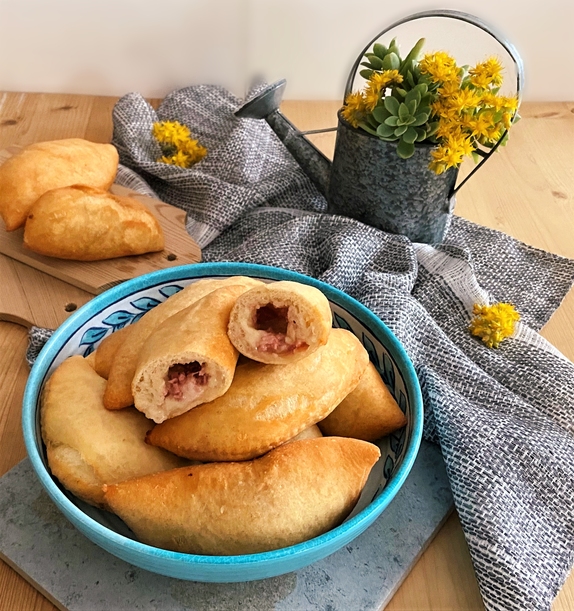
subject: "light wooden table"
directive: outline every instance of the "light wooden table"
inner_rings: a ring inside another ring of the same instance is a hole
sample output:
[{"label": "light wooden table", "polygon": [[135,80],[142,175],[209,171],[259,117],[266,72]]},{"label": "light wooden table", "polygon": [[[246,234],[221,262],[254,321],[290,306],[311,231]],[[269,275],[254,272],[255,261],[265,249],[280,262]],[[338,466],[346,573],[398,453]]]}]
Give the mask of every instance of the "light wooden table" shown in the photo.
[{"label": "light wooden table", "polygon": [[[574,259],[574,103],[529,103],[522,106],[522,120],[513,128],[509,144],[490,160],[459,192],[456,213],[475,222],[503,231],[533,246]],[[93,141],[110,142],[112,129],[111,112],[116,98],[71,95],[0,93],[0,150],[12,144],[24,145],[38,141],[70,137],[82,137]],[[457,516],[452,515],[424,553],[387,607],[388,611],[410,610],[430,611],[441,610],[465,611],[483,609],[467,546]],[[0,476],[25,457],[20,421],[21,402],[28,371],[24,358],[27,342],[26,328],[12,322],[0,322]],[[8,277],[16,279],[26,291],[12,295],[38,324],[55,327],[69,315],[65,308],[68,303],[84,304],[91,296],[64,283],[47,282],[42,274],[0,255],[0,292]],[[3,611],[52,611],[56,608],[13,570],[0,561],[0,606]],[[334,126],[338,102],[285,102],[282,111],[302,130]],[[574,291],[571,291],[542,333],[569,358],[574,361]],[[574,575],[571,575],[554,603],[553,611],[574,610]],[[313,136],[315,144],[329,155],[333,152],[334,133]],[[34,298],[30,297],[29,287],[34,287]]]}]

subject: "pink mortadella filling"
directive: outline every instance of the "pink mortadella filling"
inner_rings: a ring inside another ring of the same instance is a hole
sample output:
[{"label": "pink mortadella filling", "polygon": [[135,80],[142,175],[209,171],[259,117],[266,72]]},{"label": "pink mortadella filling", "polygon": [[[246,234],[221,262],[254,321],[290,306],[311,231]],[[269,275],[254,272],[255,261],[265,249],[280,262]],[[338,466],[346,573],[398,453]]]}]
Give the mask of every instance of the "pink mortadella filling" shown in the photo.
[{"label": "pink mortadella filling", "polygon": [[173,365],[169,368],[165,384],[164,395],[176,400],[181,400],[185,397],[190,395],[197,396],[202,391],[202,387],[208,383],[209,375],[203,371],[203,365],[197,362],[178,364]]},{"label": "pink mortadella filling", "polygon": [[261,336],[256,347],[257,351],[262,352],[280,354],[287,354],[304,351],[308,348],[308,344],[301,340],[296,339],[294,324],[289,325],[288,316],[289,307],[276,307],[271,303],[256,309],[254,316],[254,328],[264,332]]}]

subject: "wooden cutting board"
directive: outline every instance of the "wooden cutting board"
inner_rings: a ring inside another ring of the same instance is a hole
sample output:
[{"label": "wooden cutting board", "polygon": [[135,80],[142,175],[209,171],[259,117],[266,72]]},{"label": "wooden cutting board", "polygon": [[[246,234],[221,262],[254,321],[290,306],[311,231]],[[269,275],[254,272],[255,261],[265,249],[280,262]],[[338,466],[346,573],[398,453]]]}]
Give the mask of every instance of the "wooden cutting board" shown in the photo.
[{"label": "wooden cutting board", "polygon": [[[185,228],[186,215],[185,211],[153,198],[142,195],[119,185],[113,185],[110,191],[118,195],[130,195],[148,207],[161,224],[165,238],[165,249],[161,252],[90,262],[69,261],[36,254],[23,246],[23,228],[8,233],[2,226],[0,229],[0,252],[27,265],[82,289],[92,294],[98,294],[111,287],[128,279],[154,271],[180,265],[195,263],[201,261],[201,251],[198,245],[188,234]],[[0,151],[0,165],[22,148],[14,146]]]}]

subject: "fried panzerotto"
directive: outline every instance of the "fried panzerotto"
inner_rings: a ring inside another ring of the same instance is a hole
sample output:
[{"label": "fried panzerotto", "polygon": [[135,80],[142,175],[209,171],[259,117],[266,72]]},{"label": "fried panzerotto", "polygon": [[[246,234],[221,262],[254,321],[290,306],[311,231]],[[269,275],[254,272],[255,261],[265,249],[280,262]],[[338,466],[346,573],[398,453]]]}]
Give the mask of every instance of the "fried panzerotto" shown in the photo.
[{"label": "fried panzerotto", "polygon": [[135,407],[157,423],[184,413],[202,403],[212,401],[226,392],[232,382],[239,353],[230,342],[227,333],[229,314],[236,300],[246,289],[240,285],[232,285],[215,290],[193,304],[170,317],[157,327],[143,345],[132,384]]},{"label": "fried panzerotto", "polygon": [[368,363],[368,354],[357,338],[351,333],[342,329],[333,329],[326,344],[304,359],[283,366],[269,365],[249,361],[237,367],[233,381],[228,391],[221,397],[156,426],[148,434],[146,440],[186,458],[203,461],[225,461],[248,460],[261,455],[287,441],[308,427],[324,419],[356,386]]},{"label": "fried panzerotto", "polygon": [[138,322],[131,326],[132,330],[126,340],[118,349],[112,363],[104,396],[104,404],[107,409],[121,409],[133,404],[132,384],[141,350],[146,340],[157,327],[166,319],[194,303],[217,288],[233,285],[243,286],[247,290],[258,285],[260,281],[246,277],[238,276],[223,279],[217,278],[211,278],[200,280],[191,284],[145,314]]},{"label": "fried panzerotto", "polygon": [[130,325],[116,331],[104,338],[94,353],[94,368],[99,375],[107,380],[115,355],[121,345],[125,342],[133,327]]},{"label": "fried panzerotto", "polygon": [[78,185],[50,190],[39,197],[30,209],[25,226],[23,242],[26,247],[40,254],[57,258],[82,261],[94,261],[160,251],[164,248],[163,231],[158,221],[145,205],[133,198],[115,195],[104,190]]},{"label": "fried panzerotto", "polygon": [[328,300],[323,293],[314,287],[292,281],[279,281],[255,288],[241,296],[237,301],[231,313],[228,334],[233,344],[243,355],[260,362],[272,364],[284,364],[302,359],[327,342],[332,325],[332,316]]},{"label": "fried panzerotto", "polygon": [[119,159],[118,153],[114,145],[96,143],[77,138],[72,138],[31,144],[5,162],[0,168],[0,215],[3,219],[7,230],[12,231],[24,225],[31,207],[41,195],[53,189],[79,184],[106,190],[110,188],[116,176]]},{"label": "fried panzerotto", "polygon": [[82,356],[72,356],[63,362],[51,376],[42,395],[41,412],[41,427],[49,465],[52,472],[68,490],[85,501],[96,506],[105,507],[102,485],[106,483],[115,483],[128,479],[182,466],[189,463],[172,454],[145,444],[144,437],[151,424],[142,414],[133,408],[120,412],[110,412],[103,407],[102,399],[105,382]]},{"label": "fried panzerotto", "polygon": [[114,512],[124,520],[142,542],[161,548],[186,553],[220,555],[231,555],[257,553],[290,546],[320,535],[340,524],[355,506],[371,469],[380,456],[380,450],[374,445],[360,440],[331,437],[304,440],[286,444],[255,460],[239,463],[214,463],[177,469],[105,487],[105,500]]},{"label": "fried panzerotto", "polygon": [[323,434],[355,438],[367,441],[374,441],[404,426],[407,420],[373,364],[369,363],[357,387],[322,421],[318,425]]}]

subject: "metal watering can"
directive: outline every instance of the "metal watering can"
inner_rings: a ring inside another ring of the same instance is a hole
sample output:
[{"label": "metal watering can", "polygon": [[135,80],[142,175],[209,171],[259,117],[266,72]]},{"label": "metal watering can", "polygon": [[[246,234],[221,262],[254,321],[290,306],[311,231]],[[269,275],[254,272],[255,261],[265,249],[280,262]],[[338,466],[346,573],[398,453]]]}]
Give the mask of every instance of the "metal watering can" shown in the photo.
[{"label": "metal watering can", "polygon": [[[417,145],[414,156],[406,160],[399,158],[396,152],[396,143],[385,141],[352,127],[339,117],[338,127],[301,132],[280,112],[279,108],[286,85],[286,80],[280,80],[264,89],[235,112],[236,117],[265,119],[322,195],[327,199],[329,212],[351,217],[383,230],[404,235],[415,242],[440,243],[448,230],[457,192],[500,146],[506,135],[506,130],[489,151],[476,150],[482,159],[457,186],[458,169],[452,168],[439,176],[428,170],[432,145],[424,142]],[[351,92],[356,75],[364,55],[380,37],[395,27],[415,20],[432,17],[442,17],[466,22],[486,32],[506,51],[514,63],[516,72],[516,94],[520,105],[524,76],[523,63],[515,48],[501,36],[476,17],[462,12],[447,10],[434,10],[417,13],[399,20],[383,30],[367,44],[356,59],[348,78],[343,99]],[[338,134],[332,162],[307,139],[306,135],[336,130]]]}]

